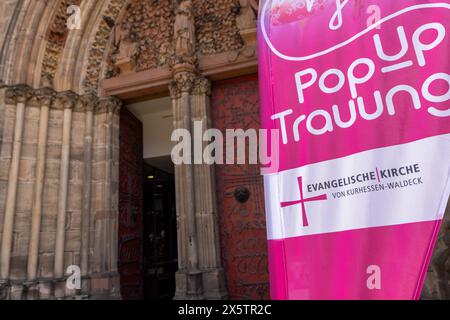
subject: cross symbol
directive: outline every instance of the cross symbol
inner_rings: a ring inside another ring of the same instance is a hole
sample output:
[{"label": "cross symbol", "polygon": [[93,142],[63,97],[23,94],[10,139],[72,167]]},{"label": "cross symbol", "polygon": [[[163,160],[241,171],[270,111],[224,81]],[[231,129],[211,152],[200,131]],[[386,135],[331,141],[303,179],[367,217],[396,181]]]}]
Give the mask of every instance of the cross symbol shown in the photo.
[{"label": "cross symbol", "polygon": [[303,188],[302,177],[298,177],[298,182],[300,193],[300,200],[293,201],[287,202],[282,202],[281,205],[282,208],[288,207],[300,204],[302,205],[302,217],[303,225],[304,227],[308,227],[309,225],[307,217],[305,203],[308,202],[312,202],[316,201],[327,200],[327,195],[322,195],[310,198],[304,199],[303,196]]}]

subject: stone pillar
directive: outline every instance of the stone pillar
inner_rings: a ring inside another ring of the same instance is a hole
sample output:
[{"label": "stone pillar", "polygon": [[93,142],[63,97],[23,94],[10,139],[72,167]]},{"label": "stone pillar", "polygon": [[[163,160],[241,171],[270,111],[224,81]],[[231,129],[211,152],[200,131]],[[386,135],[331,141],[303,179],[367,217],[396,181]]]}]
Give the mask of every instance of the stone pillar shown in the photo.
[{"label": "stone pillar", "polygon": [[90,289],[89,282],[87,278],[89,273],[89,256],[90,234],[91,225],[90,224],[91,217],[92,173],[92,153],[93,135],[94,113],[96,107],[98,103],[98,99],[95,95],[89,94],[81,97],[81,100],[84,105],[86,114],[84,140],[84,156],[83,179],[83,198],[81,222],[81,238],[80,259],[82,280],[82,290],[83,294],[88,294]]},{"label": "stone pillar", "polygon": [[[118,158],[119,154],[114,150],[119,144],[119,139],[118,130],[115,130],[115,123],[118,123],[122,103],[118,98],[108,97],[107,129],[106,135],[107,141],[105,170],[106,174],[105,187],[106,185],[105,206],[110,213],[106,233],[107,266],[109,273],[109,284],[110,288],[109,297],[120,299],[120,276],[118,272],[118,231],[119,223],[118,192],[119,188],[118,183]],[[117,176],[117,182],[115,178]]]},{"label": "stone pillar", "polygon": [[[227,295],[225,287],[224,275],[221,263],[215,193],[214,170],[213,166],[204,164],[194,165],[194,154],[191,154],[191,163],[186,163],[175,166],[175,175],[178,231],[178,248],[179,270],[176,276],[177,287],[175,299],[224,299]],[[173,103],[174,129],[182,129],[193,133],[195,122],[202,122],[202,133],[210,126],[209,106],[210,84],[206,78],[199,77],[191,63],[181,63],[173,67],[174,73],[174,80],[170,86],[171,95]],[[196,139],[202,141],[202,135]],[[194,144],[194,148],[203,146]]]},{"label": "stone pillar", "polygon": [[119,196],[120,182],[119,167],[120,161],[119,157],[120,149],[120,111],[122,106],[122,102],[116,98],[112,110],[111,119],[110,162],[110,177],[109,181],[110,185],[109,187],[110,193],[110,209],[112,213],[112,219],[110,235],[111,246],[110,250],[111,254],[110,258],[111,278],[112,285],[110,295],[112,298],[119,299],[121,298],[120,285],[120,276],[118,267],[119,257]]},{"label": "stone pillar", "polygon": [[113,152],[114,147],[119,145],[118,135],[114,134],[113,126],[119,113],[122,102],[116,98],[111,97],[100,100],[95,117],[102,123],[102,127],[97,129],[99,134],[96,148],[97,158],[96,166],[101,174],[101,180],[97,186],[99,200],[96,207],[95,218],[94,260],[91,264],[94,273],[91,277],[91,291],[94,296],[108,296],[112,298],[120,298],[119,279],[117,264],[118,239],[117,235],[118,231],[118,206],[114,204],[112,194],[119,196],[117,192],[114,192],[113,187],[118,189],[117,185],[113,183],[113,175],[118,177],[118,167],[114,166],[115,161],[114,157],[118,157],[118,154]]},{"label": "stone pillar", "polygon": [[54,275],[56,284],[55,291],[55,297],[64,297],[65,291],[63,279],[64,275],[64,262],[65,238],[67,207],[67,197],[70,163],[70,147],[71,137],[72,115],[73,109],[77,100],[77,95],[69,91],[58,94],[56,102],[61,107],[64,109],[63,120],[63,130],[60,167],[60,174],[58,196],[58,201],[55,248]]},{"label": "stone pillar", "polygon": [[[178,209],[183,207],[182,197],[178,197],[178,192],[182,187],[180,184],[180,179],[175,178],[176,200],[176,206],[177,226],[178,260],[178,264],[179,270],[183,270],[187,269],[187,252],[183,242],[187,237],[186,218],[183,210]],[[183,119],[183,113],[180,107],[181,92],[175,82],[170,87],[173,109],[174,123],[173,123],[175,129],[181,128],[185,122]]]},{"label": "stone pillar", "polygon": [[39,241],[41,226],[42,206],[44,185],[47,142],[47,138],[49,115],[50,108],[55,92],[51,89],[49,87],[33,91],[35,102],[41,109],[40,114],[38,144],[37,148],[36,179],[34,189],[34,194],[32,210],[30,237],[28,252],[27,271],[28,293],[28,298],[37,298],[36,279],[37,275],[39,248]]},{"label": "stone pillar", "polygon": [[10,262],[12,246],[15,211],[17,198],[17,191],[19,167],[25,114],[26,103],[30,96],[31,89],[27,86],[23,85],[19,85],[8,89],[6,95],[7,102],[16,105],[16,116],[14,128],[14,134],[12,155],[9,170],[9,174],[6,198],[1,248],[0,286],[5,286],[9,279],[10,273]]},{"label": "stone pillar", "polygon": [[[202,274],[199,269],[197,226],[195,214],[195,190],[193,166],[190,164],[175,165],[176,194],[178,225],[184,224],[178,235],[179,251],[181,251],[179,269],[177,276],[177,286],[176,299],[203,299],[203,287]],[[191,98],[190,94],[193,87],[196,76],[192,67],[187,64],[175,66],[174,81],[171,85],[172,98],[174,102],[174,129],[183,129],[191,132]]]},{"label": "stone pillar", "polygon": [[[203,274],[203,281],[204,297],[207,299],[224,299],[227,295],[225,285],[225,281],[224,272],[221,265],[220,243],[216,202],[215,173],[214,166],[203,163],[203,159],[197,159],[203,164],[194,164],[194,181],[196,193],[195,202],[195,213],[197,228],[199,247],[199,267]],[[203,140],[204,132],[211,127],[210,120],[210,103],[211,85],[209,80],[203,77],[198,77],[195,81],[191,97],[191,118],[193,125],[202,125],[201,135],[195,138],[196,143],[193,147],[199,149],[197,153],[203,155],[203,151],[208,142],[198,143]]]},{"label": "stone pillar", "polygon": [[[212,167],[205,165],[194,165],[194,155],[191,155],[190,162],[181,164],[175,166],[175,176],[178,234],[178,246],[179,270],[176,275],[176,290],[175,299],[220,299],[226,296],[223,273],[221,266],[215,201],[214,171]],[[193,5],[191,0],[177,1],[176,15],[174,23],[174,40],[175,56],[171,64],[173,73],[173,81],[169,87],[173,103],[174,129],[181,129],[193,133],[193,121],[202,121],[204,130],[209,126],[209,102],[210,84],[208,80],[198,76],[196,44],[194,15],[192,11]]]}]

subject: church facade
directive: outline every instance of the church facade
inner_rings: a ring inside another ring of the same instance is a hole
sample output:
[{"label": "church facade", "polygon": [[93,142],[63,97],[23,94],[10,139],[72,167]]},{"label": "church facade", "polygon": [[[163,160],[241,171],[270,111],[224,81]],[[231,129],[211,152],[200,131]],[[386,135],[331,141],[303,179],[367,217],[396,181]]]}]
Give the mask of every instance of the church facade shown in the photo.
[{"label": "church facade", "polygon": [[[194,121],[201,121],[203,129],[259,129],[257,33],[256,28],[258,0],[61,0],[4,0],[0,7],[0,299],[269,299],[269,291],[263,185],[258,165],[170,164],[170,132],[175,129],[192,130]],[[422,296],[427,299],[449,299],[450,243],[450,221],[447,213],[434,254]],[[79,274],[79,282],[71,281]]]}]

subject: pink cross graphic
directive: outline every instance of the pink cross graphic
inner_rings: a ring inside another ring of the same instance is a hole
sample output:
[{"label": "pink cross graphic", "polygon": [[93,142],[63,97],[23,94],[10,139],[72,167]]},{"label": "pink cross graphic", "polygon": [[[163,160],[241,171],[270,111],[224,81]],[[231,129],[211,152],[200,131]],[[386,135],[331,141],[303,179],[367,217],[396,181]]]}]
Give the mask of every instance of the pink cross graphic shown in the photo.
[{"label": "pink cross graphic", "polygon": [[312,202],[316,201],[327,200],[327,194],[314,197],[311,198],[303,199],[303,188],[302,177],[298,177],[298,182],[300,193],[300,200],[287,202],[282,202],[281,205],[282,208],[288,207],[300,204],[302,205],[302,217],[303,225],[304,227],[308,227],[309,225],[307,217],[305,203],[308,202]]}]

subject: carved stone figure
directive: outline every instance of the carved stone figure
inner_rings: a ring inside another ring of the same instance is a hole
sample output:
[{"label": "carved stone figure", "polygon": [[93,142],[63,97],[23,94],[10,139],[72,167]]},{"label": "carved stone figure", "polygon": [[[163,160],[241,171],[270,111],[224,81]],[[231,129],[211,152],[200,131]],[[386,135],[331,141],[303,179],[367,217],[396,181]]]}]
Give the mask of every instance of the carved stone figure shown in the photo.
[{"label": "carved stone figure", "polygon": [[137,56],[137,45],[133,38],[133,34],[128,33],[122,26],[116,25],[113,30],[114,38],[114,45],[116,49],[115,60],[115,64],[120,70],[122,74],[130,72],[134,69],[136,54]]},{"label": "carved stone figure", "polygon": [[257,1],[253,0],[239,0],[240,10],[240,12],[237,18],[237,25],[240,30],[245,30],[252,29],[256,27],[257,16],[258,10],[258,5]]},{"label": "carved stone figure", "polygon": [[177,56],[182,56],[189,57],[195,54],[195,33],[194,18],[192,12],[192,0],[182,0],[178,5],[178,7],[176,11],[176,15],[174,28],[175,48],[175,52]]},{"label": "carved stone figure", "polygon": [[132,57],[136,52],[136,43],[133,42],[128,34],[123,28],[119,26],[115,26],[114,29],[114,44],[117,49],[117,59],[120,60],[126,58]]}]

